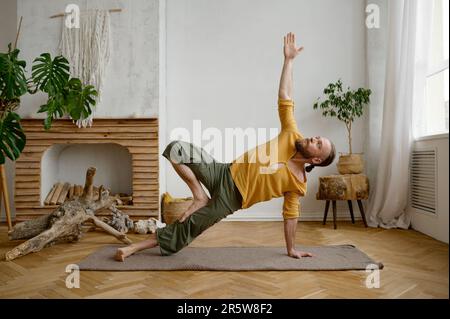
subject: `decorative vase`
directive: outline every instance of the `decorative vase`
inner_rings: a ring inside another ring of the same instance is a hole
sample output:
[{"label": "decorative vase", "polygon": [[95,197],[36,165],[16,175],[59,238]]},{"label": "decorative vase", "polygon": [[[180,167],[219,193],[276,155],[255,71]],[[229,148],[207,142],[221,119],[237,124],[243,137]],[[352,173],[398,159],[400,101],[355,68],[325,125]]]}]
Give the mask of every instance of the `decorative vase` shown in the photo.
[{"label": "decorative vase", "polygon": [[336,165],[339,173],[342,174],[359,174],[363,172],[364,168],[364,162],[362,156],[363,153],[354,153],[350,154],[340,155],[338,163]]}]

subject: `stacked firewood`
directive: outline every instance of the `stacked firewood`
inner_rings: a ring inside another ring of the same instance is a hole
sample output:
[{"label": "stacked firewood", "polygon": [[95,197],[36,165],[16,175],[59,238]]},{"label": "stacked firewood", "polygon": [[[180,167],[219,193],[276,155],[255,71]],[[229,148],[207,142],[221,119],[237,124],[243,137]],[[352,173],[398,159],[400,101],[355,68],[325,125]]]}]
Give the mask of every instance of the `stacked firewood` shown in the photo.
[{"label": "stacked firewood", "polygon": [[[80,185],[59,182],[54,184],[50,191],[47,195],[44,201],[44,205],[60,205],[66,201],[74,199],[81,196],[83,193],[84,186]],[[116,194],[111,194],[111,196],[116,197],[116,205],[133,205],[132,197],[130,194],[122,193]],[[100,187],[94,186],[93,189],[93,195],[97,197],[99,194]]]}]

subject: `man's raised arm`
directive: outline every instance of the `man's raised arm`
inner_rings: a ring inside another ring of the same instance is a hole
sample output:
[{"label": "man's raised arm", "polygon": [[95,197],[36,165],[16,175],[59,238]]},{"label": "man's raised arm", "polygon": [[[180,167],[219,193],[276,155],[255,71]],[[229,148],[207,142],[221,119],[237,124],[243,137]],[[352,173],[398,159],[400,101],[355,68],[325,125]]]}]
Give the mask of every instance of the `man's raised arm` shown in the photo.
[{"label": "man's raised arm", "polygon": [[295,58],[303,49],[303,47],[297,48],[295,44],[295,35],[292,33],[288,33],[284,38],[284,62],[280,82],[278,95],[279,99],[288,100],[292,100],[293,82],[293,62]]},{"label": "man's raised arm", "polygon": [[295,35],[289,32],[284,38],[284,62],[280,81],[278,97],[278,111],[281,124],[281,131],[298,131],[297,125],[294,116],[294,103],[292,99],[293,97],[293,62],[295,58],[303,49],[304,47],[296,48],[295,43]]}]

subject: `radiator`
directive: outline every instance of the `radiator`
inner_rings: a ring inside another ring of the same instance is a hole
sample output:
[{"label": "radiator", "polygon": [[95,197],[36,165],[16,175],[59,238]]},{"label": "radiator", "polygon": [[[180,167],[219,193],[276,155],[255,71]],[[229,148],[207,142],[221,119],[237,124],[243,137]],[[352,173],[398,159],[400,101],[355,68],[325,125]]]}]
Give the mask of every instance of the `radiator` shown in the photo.
[{"label": "radiator", "polygon": [[437,206],[437,153],[436,148],[429,148],[425,149],[413,149],[410,159],[410,203],[412,207],[420,211],[436,214]]}]

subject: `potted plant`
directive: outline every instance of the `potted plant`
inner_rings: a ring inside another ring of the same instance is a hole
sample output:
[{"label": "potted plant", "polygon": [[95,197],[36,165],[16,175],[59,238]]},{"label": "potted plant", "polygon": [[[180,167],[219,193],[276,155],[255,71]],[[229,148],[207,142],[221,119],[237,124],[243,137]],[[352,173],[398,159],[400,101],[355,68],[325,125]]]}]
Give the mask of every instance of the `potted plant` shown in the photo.
[{"label": "potted plant", "polygon": [[43,124],[46,130],[50,129],[53,119],[69,114],[75,120],[89,116],[92,112],[92,106],[96,105],[95,97],[98,93],[92,85],[83,85],[78,78],[70,78],[68,61],[62,56],[58,56],[52,59],[49,53],[43,53],[33,61],[32,75],[28,80],[25,75],[26,62],[18,58],[20,50],[8,44],[8,53],[0,53],[0,165],[4,164],[7,157],[14,161],[19,157],[25,146],[26,137],[20,124],[20,117],[16,112],[20,104],[20,97],[27,93],[33,94],[39,90],[46,93],[48,97],[47,102],[39,108],[38,113],[47,113]]},{"label": "potted plant", "polygon": [[322,108],[322,115],[325,116],[336,117],[346,125],[348,136],[349,154],[341,153],[337,166],[338,170],[340,174],[357,174],[362,173],[364,166],[362,156],[363,153],[353,153],[352,146],[352,139],[351,130],[353,121],[363,114],[363,107],[367,105],[370,101],[371,89],[359,88],[356,90],[352,90],[348,87],[347,91],[343,91],[341,79],[340,79],[335,83],[331,83],[325,88],[323,92],[326,96],[325,101],[320,101],[320,97],[314,104],[313,109]]}]

